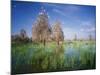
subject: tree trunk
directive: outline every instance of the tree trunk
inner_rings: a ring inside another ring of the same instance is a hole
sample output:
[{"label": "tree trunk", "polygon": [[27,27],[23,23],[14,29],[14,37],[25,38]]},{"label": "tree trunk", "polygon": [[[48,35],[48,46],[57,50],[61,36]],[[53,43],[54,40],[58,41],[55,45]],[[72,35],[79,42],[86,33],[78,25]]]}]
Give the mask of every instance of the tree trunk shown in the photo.
[{"label": "tree trunk", "polygon": [[57,40],[57,45],[59,45],[59,40]]},{"label": "tree trunk", "polygon": [[45,47],[45,45],[46,42],[44,38],[43,43]]}]

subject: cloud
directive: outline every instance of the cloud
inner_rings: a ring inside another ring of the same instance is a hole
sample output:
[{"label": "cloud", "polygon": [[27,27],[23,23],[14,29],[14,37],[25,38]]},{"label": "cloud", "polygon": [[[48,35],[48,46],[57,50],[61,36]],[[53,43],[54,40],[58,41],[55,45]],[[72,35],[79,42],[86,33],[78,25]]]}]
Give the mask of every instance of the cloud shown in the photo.
[{"label": "cloud", "polygon": [[53,12],[57,13],[61,15],[66,16],[66,14],[60,10],[56,9],[53,9]]},{"label": "cloud", "polygon": [[66,4],[67,5],[59,4],[47,3],[43,3],[41,4],[45,7],[49,7],[51,10],[51,12],[58,14],[56,15],[60,15],[60,16],[69,18],[73,16],[73,20],[75,18],[76,19],[78,17],[74,16],[77,14],[73,14],[81,11],[80,10],[80,6],[76,5],[72,5]]},{"label": "cloud", "polygon": [[59,8],[61,7],[57,4],[51,3],[41,3],[42,5],[48,7],[46,6],[55,8]]},{"label": "cloud", "polygon": [[96,28],[94,27],[90,27],[92,28],[81,28],[80,31],[85,32],[95,32]]},{"label": "cloud", "polygon": [[94,32],[95,32],[96,28],[95,29],[95,24],[93,22],[89,21],[86,21],[81,23],[81,27],[80,31],[85,32],[91,32],[89,33]]},{"label": "cloud", "polygon": [[83,21],[82,23],[81,21],[81,26],[85,27],[89,27],[93,25],[94,24],[90,21]]}]

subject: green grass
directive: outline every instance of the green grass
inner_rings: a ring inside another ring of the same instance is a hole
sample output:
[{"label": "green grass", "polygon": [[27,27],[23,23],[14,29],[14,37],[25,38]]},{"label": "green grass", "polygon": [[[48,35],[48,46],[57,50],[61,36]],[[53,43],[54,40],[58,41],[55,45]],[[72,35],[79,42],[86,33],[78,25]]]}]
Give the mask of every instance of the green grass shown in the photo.
[{"label": "green grass", "polygon": [[43,72],[60,71],[78,70],[91,69],[95,69],[96,52],[95,47],[95,41],[73,41],[73,42],[69,44],[66,42],[62,43],[64,44],[62,45],[57,46],[55,42],[47,43],[45,47],[43,44],[39,44],[27,43],[26,44],[22,43],[16,44],[18,43],[12,43],[12,47],[11,45],[12,51],[11,50],[12,58],[12,73],[16,74],[21,73],[28,73]]}]

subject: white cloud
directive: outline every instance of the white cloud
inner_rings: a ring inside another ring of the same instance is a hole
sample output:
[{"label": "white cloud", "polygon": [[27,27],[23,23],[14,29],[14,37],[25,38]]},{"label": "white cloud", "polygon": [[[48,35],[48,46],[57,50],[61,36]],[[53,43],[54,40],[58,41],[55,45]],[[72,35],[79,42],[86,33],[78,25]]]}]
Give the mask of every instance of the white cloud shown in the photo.
[{"label": "white cloud", "polygon": [[53,12],[55,12],[61,15],[66,16],[66,14],[60,10],[56,9],[53,9]]},{"label": "white cloud", "polygon": [[88,27],[92,26],[94,24],[90,21],[83,21],[82,23],[81,21],[81,26]]},{"label": "white cloud", "polygon": [[85,32],[95,32],[96,28],[94,27],[90,27],[92,28],[81,28],[80,31]]},{"label": "white cloud", "polygon": [[84,21],[86,22],[81,22],[81,27],[80,31],[85,32],[95,32],[96,28],[95,29],[95,24],[93,22],[89,21]]}]

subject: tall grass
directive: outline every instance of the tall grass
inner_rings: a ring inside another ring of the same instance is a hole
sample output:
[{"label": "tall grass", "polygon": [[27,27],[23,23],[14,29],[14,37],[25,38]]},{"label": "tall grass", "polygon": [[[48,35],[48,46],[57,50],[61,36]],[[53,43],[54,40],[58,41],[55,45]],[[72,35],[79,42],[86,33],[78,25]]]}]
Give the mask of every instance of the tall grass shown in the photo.
[{"label": "tall grass", "polygon": [[12,53],[12,73],[16,74],[19,73],[28,73],[41,72],[58,71],[62,71],[66,70],[66,71],[70,70],[74,70],[91,69],[95,69],[95,63],[96,57],[95,59],[96,54],[95,49],[95,42],[93,41],[73,41],[73,42],[69,44],[66,42],[61,45],[57,45],[53,42],[45,44],[47,45],[45,46],[42,44],[41,43],[37,44],[29,43],[26,44],[22,43],[24,44],[20,43],[22,44],[13,43],[11,49],[12,47],[11,55]]}]

